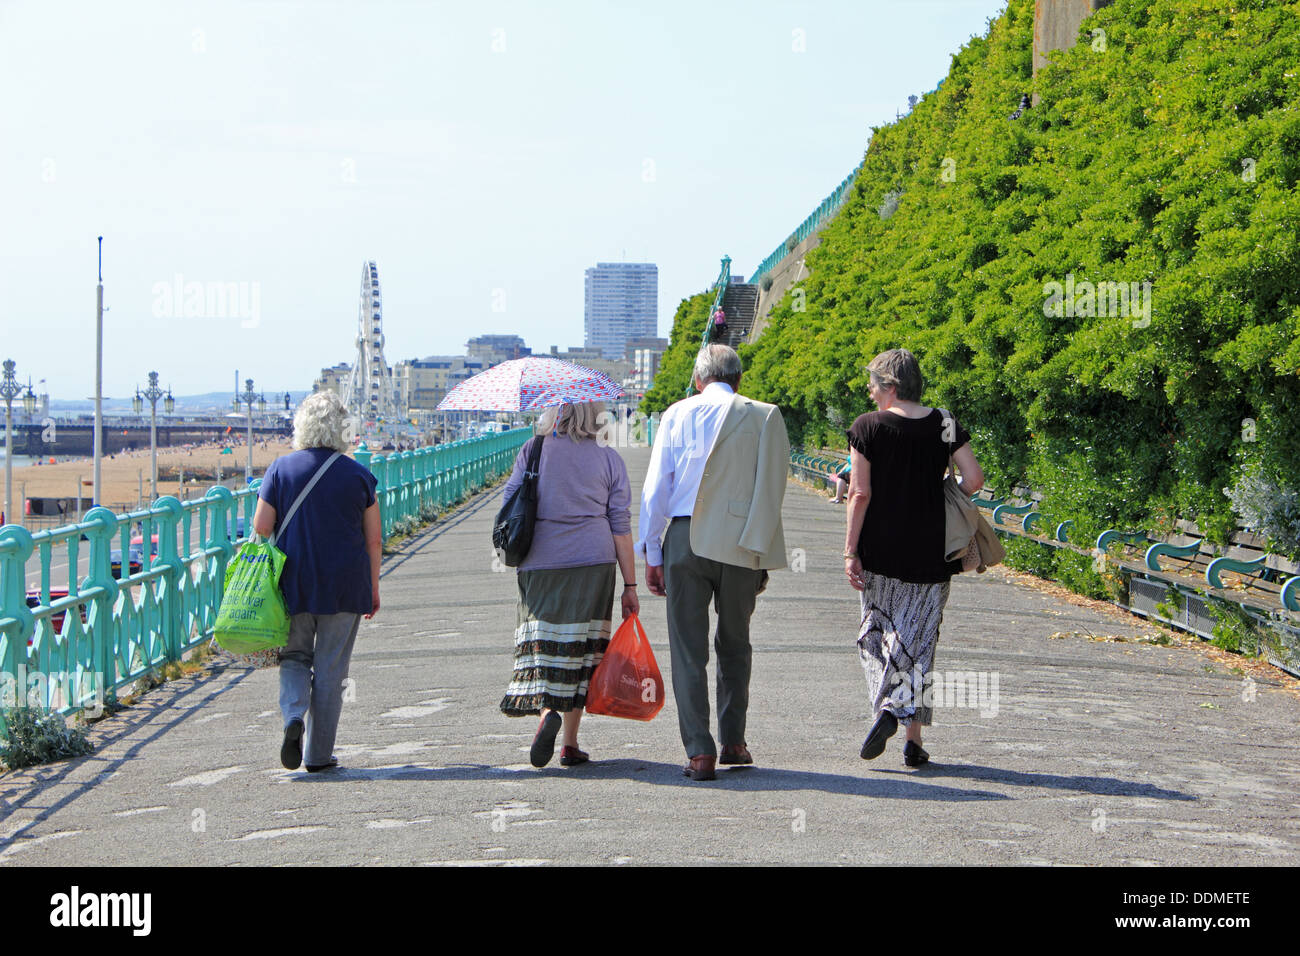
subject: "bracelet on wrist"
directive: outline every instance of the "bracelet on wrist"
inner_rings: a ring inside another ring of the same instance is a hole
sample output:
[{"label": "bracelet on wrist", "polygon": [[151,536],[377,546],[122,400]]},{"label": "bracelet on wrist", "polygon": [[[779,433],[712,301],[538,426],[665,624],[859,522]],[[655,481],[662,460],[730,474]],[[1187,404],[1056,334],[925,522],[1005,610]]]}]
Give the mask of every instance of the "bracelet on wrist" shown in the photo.
[{"label": "bracelet on wrist", "polygon": [[625,583],[624,587],[625,589],[630,588],[635,588],[638,586],[634,583],[629,584]]}]

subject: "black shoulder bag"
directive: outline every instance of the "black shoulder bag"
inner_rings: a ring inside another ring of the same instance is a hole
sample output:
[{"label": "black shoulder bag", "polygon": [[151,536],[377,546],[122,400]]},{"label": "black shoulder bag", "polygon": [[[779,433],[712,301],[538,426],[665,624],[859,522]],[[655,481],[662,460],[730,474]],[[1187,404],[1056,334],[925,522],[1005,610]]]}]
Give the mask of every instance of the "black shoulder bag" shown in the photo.
[{"label": "black shoulder bag", "polygon": [[531,546],[537,517],[538,483],[540,456],[544,436],[539,435],[534,437],[527,459],[523,480],[503,505],[494,522],[492,535],[494,548],[507,566],[518,567],[526,557]]}]

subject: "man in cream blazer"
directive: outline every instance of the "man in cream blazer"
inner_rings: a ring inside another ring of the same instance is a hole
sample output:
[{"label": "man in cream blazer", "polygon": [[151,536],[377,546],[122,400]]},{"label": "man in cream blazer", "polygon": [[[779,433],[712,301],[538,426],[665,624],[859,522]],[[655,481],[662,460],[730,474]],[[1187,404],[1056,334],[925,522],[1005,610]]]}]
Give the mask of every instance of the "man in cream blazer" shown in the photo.
[{"label": "man in cream blazer", "polygon": [[[661,418],[642,495],[637,549],[646,557],[648,590],[667,599],[672,680],[681,734],[689,760],[682,773],[695,780],[715,779],[715,764],[749,764],[754,761],[744,742],[752,655],[748,627],[758,594],[765,587],[769,570],[787,566],[781,516],[789,464],[789,441],[779,408],[737,394],[742,369],[738,354],[727,346],[715,344],[702,348],[695,363],[694,380],[698,393],[669,407]],[[720,758],[710,728],[707,677],[710,602],[717,610],[718,717],[722,751]]]}]

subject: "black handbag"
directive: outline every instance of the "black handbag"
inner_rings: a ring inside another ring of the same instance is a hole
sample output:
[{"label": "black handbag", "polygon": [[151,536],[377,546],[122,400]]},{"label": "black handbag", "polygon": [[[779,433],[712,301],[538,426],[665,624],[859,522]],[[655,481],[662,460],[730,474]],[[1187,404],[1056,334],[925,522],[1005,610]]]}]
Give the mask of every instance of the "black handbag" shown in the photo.
[{"label": "black handbag", "polygon": [[541,449],[544,436],[534,436],[527,460],[523,480],[502,506],[494,522],[492,535],[494,548],[503,562],[510,567],[518,567],[526,557],[531,546],[537,517],[537,490]]}]

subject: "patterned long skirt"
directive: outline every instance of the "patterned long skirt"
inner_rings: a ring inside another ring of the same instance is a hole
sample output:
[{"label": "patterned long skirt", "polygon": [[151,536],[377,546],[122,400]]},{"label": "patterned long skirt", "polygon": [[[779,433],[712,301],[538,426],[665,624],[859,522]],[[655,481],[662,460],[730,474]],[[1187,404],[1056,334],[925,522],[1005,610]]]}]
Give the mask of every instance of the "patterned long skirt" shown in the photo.
[{"label": "patterned long skirt", "polygon": [[905,727],[916,719],[925,727],[932,723],[932,702],[931,677],[938,634],[951,582],[925,584],[905,582],[872,572],[864,572],[865,588],[861,594],[862,622],[857,642],[872,701],[872,723],[883,709],[889,709]]},{"label": "patterned long skirt", "polygon": [[609,644],[616,567],[613,563],[560,569],[525,571],[518,573],[519,600],[518,625],[515,634],[515,659],[512,680],[499,707],[508,716],[538,715],[543,708],[564,712],[585,707],[591,675]]}]

